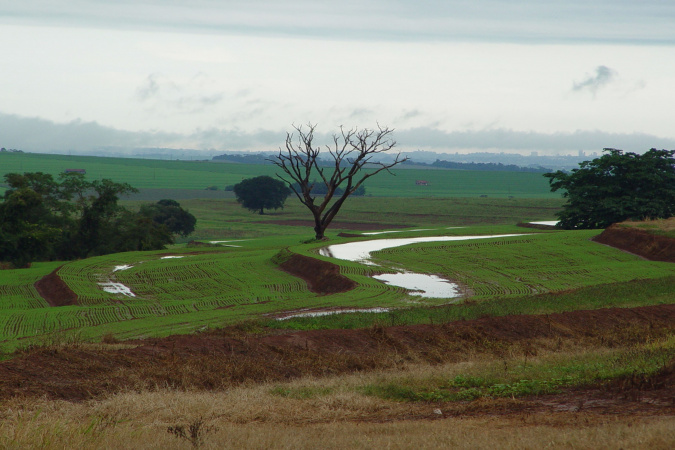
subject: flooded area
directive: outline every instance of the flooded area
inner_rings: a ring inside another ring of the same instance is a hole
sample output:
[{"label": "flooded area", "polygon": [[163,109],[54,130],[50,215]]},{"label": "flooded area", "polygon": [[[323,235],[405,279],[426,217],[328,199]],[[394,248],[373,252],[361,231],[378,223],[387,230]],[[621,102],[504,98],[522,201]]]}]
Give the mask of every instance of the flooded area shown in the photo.
[{"label": "flooded area", "polygon": [[[377,266],[371,259],[371,253],[377,251],[416,243],[453,241],[521,236],[529,234],[527,233],[519,234],[487,235],[453,236],[440,236],[388,239],[381,239],[366,241],[360,241],[333,245],[323,248],[319,251],[322,256],[357,262],[368,265]],[[389,269],[398,270],[398,273],[386,273],[372,277],[390,285],[401,287],[410,290],[409,294],[429,298],[455,298],[460,296],[459,285],[435,275],[414,273],[393,268]]]},{"label": "flooded area", "polygon": [[458,285],[435,275],[431,275],[408,272],[400,272],[398,273],[389,273],[372,276],[376,279],[390,285],[401,287],[410,290],[409,294],[429,298],[455,298],[461,295]]},{"label": "flooded area", "polygon": [[389,308],[376,307],[378,308],[347,309],[326,310],[320,311],[312,311],[295,313],[281,317],[275,319],[280,321],[287,320],[292,318],[307,317],[316,317],[332,315],[338,314],[353,313],[380,313],[387,312],[391,309]]},{"label": "flooded area", "polygon": [[416,243],[433,242],[456,241],[475,239],[482,239],[519,236],[527,234],[526,233],[521,234],[489,235],[459,236],[441,236],[421,237],[390,239],[381,239],[366,241],[360,241],[333,245],[320,249],[319,253],[323,256],[352,261],[370,265],[378,265],[371,261],[371,253],[377,251]]},{"label": "flooded area", "polygon": [[106,282],[98,283],[101,288],[105,292],[113,294],[121,294],[130,297],[135,297],[136,295],[132,292],[130,288],[123,284],[111,281]]}]

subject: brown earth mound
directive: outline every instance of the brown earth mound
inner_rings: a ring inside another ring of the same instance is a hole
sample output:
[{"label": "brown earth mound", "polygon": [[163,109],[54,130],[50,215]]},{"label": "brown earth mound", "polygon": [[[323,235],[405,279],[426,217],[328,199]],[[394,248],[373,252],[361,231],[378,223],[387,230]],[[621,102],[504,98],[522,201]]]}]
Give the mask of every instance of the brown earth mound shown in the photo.
[{"label": "brown earth mound", "polygon": [[329,262],[308,257],[303,255],[293,254],[290,258],[280,265],[281,269],[290,274],[299,277],[306,281],[311,292],[322,294],[330,294],[346,292],[356,287],[356,282],[341,274],[338,266]]},{"label": "brown earth mound", "polygon": [[613,224],[592,240],[624,250],[651,260],[669,262],[675,262],[675,239],[660,235],[656,235],[640,229],[631,227],[624,227],[617,224]]},{"label": "brown earth mound", "polygon": [[43,277],[34,284],[36,289],[40,295],[49,305],[54,307],[72,305],[78,305],[78,300],[77,296],[59,276],[58,273],[59,267],[49,274]]},{"label": "brown earth mound", "polygon": [[[320,330],[254,336],[234,327],[198,334],[126,342],[124,347],[83,345],[67,347],[52,346],[32,350],[0,363],[0,400],[12,397],[43,397],[77,401],[131,389],[151,389],[162,388],[220,390],[239,383],[284,380],[307,375],[318,376],[397,367],[407,363],[434,363],[466,361],[478,354],[499,358],[511,355],[536,354],[537,350],[564,350],[569,348],[613,346],[647,342],[672,333],[675,323],[675,304],[632,308],[616,308],[545,315],[525,315],[483,318],[437,325],[417,325],[345,330]],[[664,399],[675,398],[671,375],[664,373],[661,382],[643,383],[643,388],[659,389],[657,397]]]}]

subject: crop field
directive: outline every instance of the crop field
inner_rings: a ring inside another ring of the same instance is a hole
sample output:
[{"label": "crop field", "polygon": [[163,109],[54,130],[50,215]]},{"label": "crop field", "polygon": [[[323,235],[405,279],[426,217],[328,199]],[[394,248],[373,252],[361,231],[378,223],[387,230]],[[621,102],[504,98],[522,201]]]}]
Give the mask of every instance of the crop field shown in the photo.
[{"label": "crop field", "polygon": [[[168,251],[120,253],[65,263],[58,270],[59,277],[77,294],[79,306],[49,307],[33,287],[34,282],[57,267],[59,263],[40,263],[29,269],[0,271],[0,288],[4,294],[0,319],[0,343],[9,349],[23,340],[44,338],[62,330],[77,330],[81,338],[96,339],[111,333],[121,338],[166,335],[262,317],[277,312],[310,308],[368,308],[383,307],[406,308],[458,302],[454,299],[422,299],[402,289],[379,282],[369,275],[391,271],[393,267],[440,275],[467,288],[470,299],[487,303],[512,297],[570,290],[631,280],[654,280],[675,276],[675,268],[669,263],[651,262],[589,240],[598,231],[570,231],[540,232],[536,230],[529,235],[468,241],[419,244],[376,252],[374,256],[380,267],[322,257],[315,253],[322,243],[299,244],[301,235],[236,240],[223,244],[232,246],[194,249],[179,245]],[[319,295],[309,291],[304,281],[280,270],[273,261],[281,248],[340,264],[342,273],[358,283],[355,289],[341,294]],[[398,236],[502,234],[531,230],[512,226],[485,226],[461,228],[443,228],[420,232],[401,230]],[[331,244],[357,239],[334,237]],[[105,292],[114,286],[122,287],[115,292]]]},{"label": "crop field", "polygon": [[420,272],[438,274],[447,279],[454,280],[469,288],[474,299],[524,295],[555,291],[560,291],[605,283],[663,277],[675,274],[675,267],[670,263],[643,261],[630,254],[605,246],[587,242],[600,231],[580,230],[512,237],[496,240],[484,240],[418,244],[412,247],[399,247],[375,252],[375,260],[386,266],[393,265]]},{"label": "crop field", "polygon": [[[86,169],[88,179],[109,178],[116,182],[126,182],[139,189],[170,189],[174,197],[185,198],[182,194],[175,195],[177,190],[184,190],[195,199],[195,192],[214,185],[222,190],[226,186],[235,184],[246,178],[262,175],[276,176],[277,168],[273,165],[259,165],[226,163],[206,161],[179,161],[94,157],[23,153],[2,153],[0,157],[0,176],[12,172],[32,172],[41,171],[55,176],[67,169]],[[495,172],[402,168],[395,168],[393,177],[385,174],[370,179],[366,185],[367,195],[393,197],[478,197],[482,195],[490,197],[559,198],[559,194],[550,192],[547,180],[541,174],[514,172]],[[415,180],[424,180],[428,182],[427,186],[417,186]],[[152,199],[161,194],[155,192]]]}]

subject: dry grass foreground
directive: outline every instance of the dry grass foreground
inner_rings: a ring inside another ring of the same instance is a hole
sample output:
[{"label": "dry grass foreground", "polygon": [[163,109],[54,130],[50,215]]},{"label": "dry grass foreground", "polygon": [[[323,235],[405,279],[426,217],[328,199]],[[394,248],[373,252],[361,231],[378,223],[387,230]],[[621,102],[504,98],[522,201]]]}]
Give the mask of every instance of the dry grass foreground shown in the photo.
[{"label": "dry grass foreground", "polygon": [[[619,379],[612,383],[571,388],[557,394],[518,398],[483,398],[469,402],[399,402],[362,394],[360,387],[368,384],[444,378],[489,366],[514,365],[527,358],[545,360],[592,352],[606,352],[671,336],[675,319],[675,304],[648,307],[574,312],[541,316],[516,316],[489,318],[446,324],[290,333],[255,337],[234,327],[202,334],[115,344],[85,344],[37,348],[0,364],[0,392],[3,398],[0,416],[0,448],[382,448],[470,447],[475,448],[671,448],[675,440],[675,366],[672,360],[661,372],[651,377]],[[284,396],[277,393],[299,391],[319,393],[304,397]]]}]

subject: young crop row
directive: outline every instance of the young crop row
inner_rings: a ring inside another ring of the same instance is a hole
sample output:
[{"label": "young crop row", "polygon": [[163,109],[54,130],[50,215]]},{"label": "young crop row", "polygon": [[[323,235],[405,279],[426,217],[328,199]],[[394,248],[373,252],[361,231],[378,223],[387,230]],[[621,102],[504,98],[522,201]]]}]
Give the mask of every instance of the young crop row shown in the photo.
[{"label": "young crop row", "polygon": [[378,260],[385,260],[411,270],[438,274],[469,287],[475,297],[513,296],[562,290],[635,279],[646,279],[663,277],[675,274],[675,268],[671,264],[647,261],[624,252],[592,242],[588,239],[599,231],[567,231],[519,237],[423,244],[389,249],[374,253]]},{"label": "young crop row", "polygon": [[57,268],[60,263],[35,263],[30,270],[23,269],[13,270],[0,270],[0,311],[17,310],[48,307],[48,305],[38,292],[34,285],[41,278]]}]

